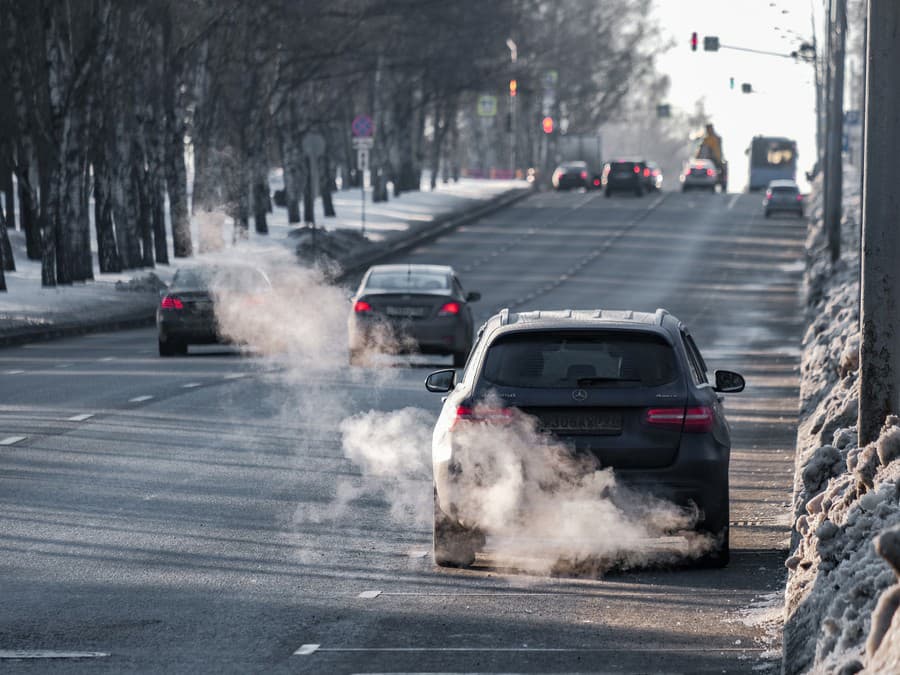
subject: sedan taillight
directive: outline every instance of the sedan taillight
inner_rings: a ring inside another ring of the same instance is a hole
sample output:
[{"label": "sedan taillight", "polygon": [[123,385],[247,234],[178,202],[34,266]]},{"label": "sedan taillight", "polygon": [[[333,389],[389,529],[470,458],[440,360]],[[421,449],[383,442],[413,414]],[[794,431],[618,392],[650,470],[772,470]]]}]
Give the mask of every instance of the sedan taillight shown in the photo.
[{"label": "sedan taillight", "polygon": [[488,408],[480,406],[474,408],[469,406],[458,406],[455,419],[451,427],[452,428],[463,422],[479,422],[495,424],[508,424],[513,418],[513,410],[510,408]]},{"label": "sedan taillight", "polygon": [[361,300],[357,300],[354,305],[354,312],[359,313],[366,313],[372,311],[372,306],[367,301]]},{"label": "sedan taillight", "polygon": [[448,316],[460,314],[459,313],[461,309],[460,303],[456,302],[449,302],[444,304],[438,312],[438,316]]},{"label": "sedan taillight", "polygon": [[179,298],[175,296],[167,295],[162,298],[160,305],[160,309],[173,310],[180,310],[184,308],[183,302]]}]

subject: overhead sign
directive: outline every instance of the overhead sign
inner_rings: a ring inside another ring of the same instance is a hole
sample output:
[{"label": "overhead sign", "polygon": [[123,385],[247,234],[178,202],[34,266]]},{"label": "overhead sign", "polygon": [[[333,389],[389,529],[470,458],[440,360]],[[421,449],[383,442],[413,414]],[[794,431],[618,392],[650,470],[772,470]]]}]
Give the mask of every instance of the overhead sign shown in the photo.
[{"label": "overhead sign", "polygon": [[351,123],[351,130],[354,137],[372,137],[374,134],[374,124],[372,119],[369,115],[363,114],[358,114]]},{"label": "overhead sign", "polygon": [[477,108],[477,112],[480,117],[492,117],[497,115],[497,97],[492,95],[482,95],[478,97]]}]

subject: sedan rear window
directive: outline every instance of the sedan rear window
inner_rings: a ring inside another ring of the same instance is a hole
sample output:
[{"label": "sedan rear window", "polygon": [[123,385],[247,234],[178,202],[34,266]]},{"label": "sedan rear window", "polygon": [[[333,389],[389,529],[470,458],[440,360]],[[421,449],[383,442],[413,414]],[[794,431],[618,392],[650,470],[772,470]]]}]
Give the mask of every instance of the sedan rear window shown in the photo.
[{"label": "sedan rear window", "polygon": [[542,388],[562,388],[620,386],[659,386],[673,381],[677,376],[676,360],[672,347],[662,338],[653,334],[621,331],[567,333],[533,332],[509,335],[500,338],[489,347],[482,374],[484,381],[498,386]]},{"label": "sedan rear window", "polygon": [[449,276],[443,273],[409,272],[405,271],[389,272],[373,272],[369,277],[366,283],[366,288],[371,288],[383,290],[442,290],[450,288]]}]

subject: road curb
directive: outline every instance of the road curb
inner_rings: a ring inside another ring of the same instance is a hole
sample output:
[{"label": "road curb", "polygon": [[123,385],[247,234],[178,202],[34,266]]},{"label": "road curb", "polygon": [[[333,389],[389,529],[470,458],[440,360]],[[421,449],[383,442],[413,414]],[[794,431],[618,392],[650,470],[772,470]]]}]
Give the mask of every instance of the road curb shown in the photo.
[{"label": "road curb", "polygon": [[99,332],[121,330],[151,326],[155,323],[155,307],[140,312],[136,312],[126,315],[93,321],[71,321],[55,324],[13,329],[8,332],[0,333],[0,347],[13,346],[34,342],[38,342]]},{"label": "road curb", "polygon": [[463,210],[436,217],[434,221],[428,225],[410,232],[408,236],[400,237],[386,244],[349,258],[341,263],[341,271],[331,279],[335,282],[343,282],[364,271],[370,266],[399,253],[407,251],[466,224],[505,208],[535,193],[534,189],[522,187],[510,190],[490,199]]}]

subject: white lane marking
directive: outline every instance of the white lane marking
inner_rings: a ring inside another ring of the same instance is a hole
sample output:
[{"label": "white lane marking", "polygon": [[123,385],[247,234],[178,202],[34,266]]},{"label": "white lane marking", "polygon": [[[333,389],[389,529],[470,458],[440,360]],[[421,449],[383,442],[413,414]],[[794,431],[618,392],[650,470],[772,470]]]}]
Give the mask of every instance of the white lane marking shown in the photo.
[{"label": "white lane marking", "polygon": [[109,653],[99,652],[51,651],[53,650],[0,650],[0,659],[69,659],[92,658],[106,657],[111,655]]},{"label": "white lane marking", "polygon": [[727,210],[732,210],[738,200],[740,196],[739,194],[735,194],[731,199],[727,207]]},{"label": "white lane marking", "polygon": [[229,380],[240,379],[246,377],[246,373],[232,373],[224,376],[224,379]]},{"label": "white lane marking", "polygon": [[68,363],[64,363],[62,364],[58,364],[54,367],[59,368],[68,368],[72,366],[74,364]]},{"label": "white lane marking", "polygon": [[429,551],[415,550],[407,552],[407,557],[412,558],[424,558],[429,555]]},{"label": "white lane marking", "polygon": [[104,362],[114,361],[116,358],[117,357],[108,356],[106,357],[100,358],[99,361]]},{"label": "white lane marking", "polygon": [[304,644],[294,652],[294,655],[308,655],[318,652],[346,653],[359,652],[404,653],[458,653],[463,652],[484,653],[488,652],[509,653],[616,653],[638,649],[643,652],[658,653],[699,653],[764,652],[768,647],[735,646],[723,647],[665,647],[639,646],[567,648],[535,647],[524,646],[520,647],[335,647],[331,648],[323,647],[319,644]]},{"label": "white lane marking", "polygon": [[4,373],[8,375],[13,375],[22,374],[26,372],[25,370],[18,369],[16,370],[9,370]]},{"label": "white lane marking", "polygon": [[304,644],[296,650],[293,654],[296,655],[310,655],[316,652],[319,648],[320,644]]},{"label": "white lane marking", "polygon": [[129,399],[129,402],[142,402],[147,401],[154,398],[154,396],[150,395],[141,395],[143,396],[139,396]]},{"label": "white lane marking", "polygon": [[362,592],[358,594],[357,598],[368,599],[372,599],[377,598],[383,592],[379,590],[368,590]]},{"label": "white lane marking", "polygon": [[26,439],[28,436],[9,436],[0,440],[0,446],[10,446],[15,444]]},{"label": "white lane marking", "polygon": [[183,385],[182,384],[182,388],[186,388],[187,389],[199,387],[201,386],[201,383],[197,382],[191,382]]},{"label": "white lane marking", "polygon": [[77,414],[67,418],[68,421],[79,422],[85,421],[93,417],[95,415],[91,413],[85,413],[83,414]]}]

